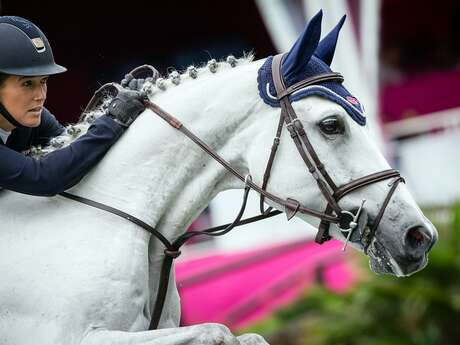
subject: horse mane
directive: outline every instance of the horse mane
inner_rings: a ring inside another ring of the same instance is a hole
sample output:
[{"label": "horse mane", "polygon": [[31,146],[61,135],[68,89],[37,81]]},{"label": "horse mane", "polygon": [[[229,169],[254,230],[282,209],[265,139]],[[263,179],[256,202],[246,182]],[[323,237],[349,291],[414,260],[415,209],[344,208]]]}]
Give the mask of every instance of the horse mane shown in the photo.
[{"label": "horse mane", "polygon": [[[254,53],[248,53],[237,59],[233,55],[229,55],[226,59],[218,61],[212,59],[205,63],[199,66],[189,66],[180,72],[173,68],[167,68],[171,71],[166,78],[160,77],[153,83],[145,82],[143,89],[151,98],[160,93],[165,92],[171,87],[175,87],[188,80],[192,81],[202,76],[208,75],[247,64],[253,61],[254,57]],[[82,113],[78,122],[74,124],[68,124],[65,128],[64,132],[59,136],[52,138],[47,146],[34,146],[23,153],[34,158],[39,158],[49,153],[67,146],[86,133],[91,124],[99,117],[105,114],[112,97],[107,94],[99,107],[91,111]]]}]

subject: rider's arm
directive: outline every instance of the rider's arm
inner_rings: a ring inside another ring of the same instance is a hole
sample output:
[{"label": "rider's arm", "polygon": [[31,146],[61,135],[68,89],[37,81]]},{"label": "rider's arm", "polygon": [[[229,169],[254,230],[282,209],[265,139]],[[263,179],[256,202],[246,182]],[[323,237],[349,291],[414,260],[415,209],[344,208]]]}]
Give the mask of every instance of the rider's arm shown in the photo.
[{"label": "rider's arm", "polygon": [[22,193],[41,196],[51,196],[61,192],[71,187],[80,181],[83,176],[99,161],[123,132],[123,127],[107,116],[102,116],[89,128],[87,133],[68,146],[50,153],[40,159],[25,156],[0,144],[0,187]]}]

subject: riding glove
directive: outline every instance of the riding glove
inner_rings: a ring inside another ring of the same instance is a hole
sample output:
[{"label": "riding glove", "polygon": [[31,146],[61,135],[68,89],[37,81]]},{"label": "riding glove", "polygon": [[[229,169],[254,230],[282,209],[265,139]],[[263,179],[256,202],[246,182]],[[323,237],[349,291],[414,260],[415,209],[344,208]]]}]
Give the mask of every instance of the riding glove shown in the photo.
[{"label": "riding glove", "polygon": [[143,97],[139,92],[130,90],[120,90],[117,95],[110,103],[108,107],[108,115],[113,118],[116,122],[125,127],[129,127],[134,120],[145,110],[145,106],[143,102]]}]

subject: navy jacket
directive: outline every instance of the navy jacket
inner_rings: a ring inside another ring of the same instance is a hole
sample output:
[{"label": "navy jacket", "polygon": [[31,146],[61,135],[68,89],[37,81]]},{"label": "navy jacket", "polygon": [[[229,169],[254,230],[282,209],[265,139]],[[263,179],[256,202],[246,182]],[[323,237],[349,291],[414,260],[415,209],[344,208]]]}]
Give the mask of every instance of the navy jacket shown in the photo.
[{"label": "navy jacket", "polygon": [[50,139],[61,134],[65,130],[50,112],[44,108],[42,115],[41,124],[35,128],[15,128],[4,144],[0,138],[0,189],[2,188],[26,194],[42,196],[53,196],[77,184],[105,154],[111,146],[122,134],[123,128],[110,118],[106,116],[99,117],[89,128],[87,133],[68,146],[50,153],[39,159],[26,156],[19,152],[26,150],[35,145],[46,145]]}]

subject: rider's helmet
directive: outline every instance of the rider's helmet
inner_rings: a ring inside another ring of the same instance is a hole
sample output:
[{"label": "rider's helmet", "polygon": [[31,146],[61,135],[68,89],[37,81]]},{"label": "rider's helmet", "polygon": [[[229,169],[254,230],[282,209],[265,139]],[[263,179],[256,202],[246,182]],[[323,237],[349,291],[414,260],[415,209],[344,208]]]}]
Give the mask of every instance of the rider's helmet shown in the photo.
[{"label": "rider's helmet", "polygon": [[0,16],[0,73],[12,75],[29,76],[51,75],[65,72],[66,68],[55,63],[52,50],[46,37],[39,28],[29,21],[23,18],[15,16]]},{"label": "rider's helmet", "polygon": [[[39,28],[29,21],[23,18],[15,16],[0,16],[0,73],[7,75],[32,76],[47,76],[65,72],[66,68],[55,63],[51,47],[46,37]],[[0,114],[4,116],[10,123],[17,127],[23,127],[8,111],[0,101]]]}]

